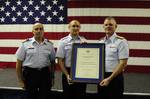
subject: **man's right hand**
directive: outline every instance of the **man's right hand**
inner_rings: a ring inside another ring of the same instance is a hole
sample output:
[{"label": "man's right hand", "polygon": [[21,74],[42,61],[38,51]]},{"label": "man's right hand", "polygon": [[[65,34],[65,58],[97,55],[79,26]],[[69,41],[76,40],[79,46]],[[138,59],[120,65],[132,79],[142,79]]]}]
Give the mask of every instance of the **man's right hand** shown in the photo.
[{"label": "man's right hand", "polygon": [[19,81],[20,85],[21,88],[25,89],[25,85],[23,81]]},{"label": "man's right hand", "polygon": [[70,77],[70,75],[67,75],[67,80],[69,85],[73,84],[72,83],[71,81],[72,79]]}]

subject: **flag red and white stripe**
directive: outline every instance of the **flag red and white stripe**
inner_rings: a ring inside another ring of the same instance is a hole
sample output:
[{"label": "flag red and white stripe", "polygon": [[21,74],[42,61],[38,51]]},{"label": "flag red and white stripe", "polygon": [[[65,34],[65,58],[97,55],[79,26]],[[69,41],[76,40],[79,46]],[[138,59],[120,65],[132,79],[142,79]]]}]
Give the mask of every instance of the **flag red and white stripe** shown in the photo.
[{"label": "flag red and white stripe", "polygon": [[[104,36],[105,34],[102,27],[104,19],[107,16],[111,16],[115,17],[118,23],[118,27],[116,32],[120,35],[125,37],[128,40],[130,49],[130,57],[128,63],[127,71],[138,72],[150,73],[150,12],[150,1],[99,1],[83,0],[79,1],[73,0],[75,1],[68,1],[68,20],[70,21],[74,19],[80,20],[81,24],[81,35],[85,36],[89,41],[90,42],[97,42],[100,38]],[[2,24],[4,25],[0,25],[0,67],[15,67],[16,57],[15,58],[15,53],[17,49],[26,38],[32,37],[32,24],[28,25],[29,24],[25,24],[17,25],[18,24],[10,25],[6,25]],[[68,26],[65,24],[45,24],[45,37],[49,39],[53,42],[55,47],[57,47],[59,39],[67,35],[68,35]]]}]

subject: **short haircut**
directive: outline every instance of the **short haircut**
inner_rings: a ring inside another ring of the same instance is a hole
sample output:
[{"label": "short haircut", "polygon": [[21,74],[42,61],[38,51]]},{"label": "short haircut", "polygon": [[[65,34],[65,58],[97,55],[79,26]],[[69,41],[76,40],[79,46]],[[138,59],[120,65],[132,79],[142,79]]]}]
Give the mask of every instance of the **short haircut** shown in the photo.
[{"label": "short haircut", "polygon": [[104,19],[106,20],[113,20],[117,23],[115,18],[111,16],[109,16]]}]

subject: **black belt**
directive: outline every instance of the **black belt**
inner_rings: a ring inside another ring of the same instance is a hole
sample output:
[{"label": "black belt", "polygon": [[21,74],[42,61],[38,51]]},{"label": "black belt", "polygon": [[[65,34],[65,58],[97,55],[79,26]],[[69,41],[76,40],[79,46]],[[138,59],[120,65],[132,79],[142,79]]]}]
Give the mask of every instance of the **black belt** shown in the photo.
[{"label": "black belt", "polygon": [[[112,73],[113,72],[105,72],[104,76],[105,74],[105,77],[109,77]],[[122,73],[121,73],[117,76],[122,76],[124,74]]]},{"label": "black belt", "polygon": [[48,69],[48,66],[41,68],[33,68],[25,66],[24,65],[23,69],[31,70],[40,71],[47,69]]},{"label": "black belt", "polygon": [[70,67],[66,67],[65,66],[66,70],[70,72],[71,68]]}]

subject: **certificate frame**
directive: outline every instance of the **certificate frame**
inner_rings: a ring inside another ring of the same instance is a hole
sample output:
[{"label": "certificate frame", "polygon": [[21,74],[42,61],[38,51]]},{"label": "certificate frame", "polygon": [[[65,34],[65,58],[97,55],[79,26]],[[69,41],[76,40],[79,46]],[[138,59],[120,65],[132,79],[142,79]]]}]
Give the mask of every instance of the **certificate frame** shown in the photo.
[{"label": "certificate frame", "polygon": [[[78,43],[74,43],[72,46],[72,50],[71,67],[71,76],[72,82],[90,83],[99,83],[104,77],[105,60],[105,44],[103,43],[84,43],[82,44]],[[92,54],[89,54],[90,53]]]}]

